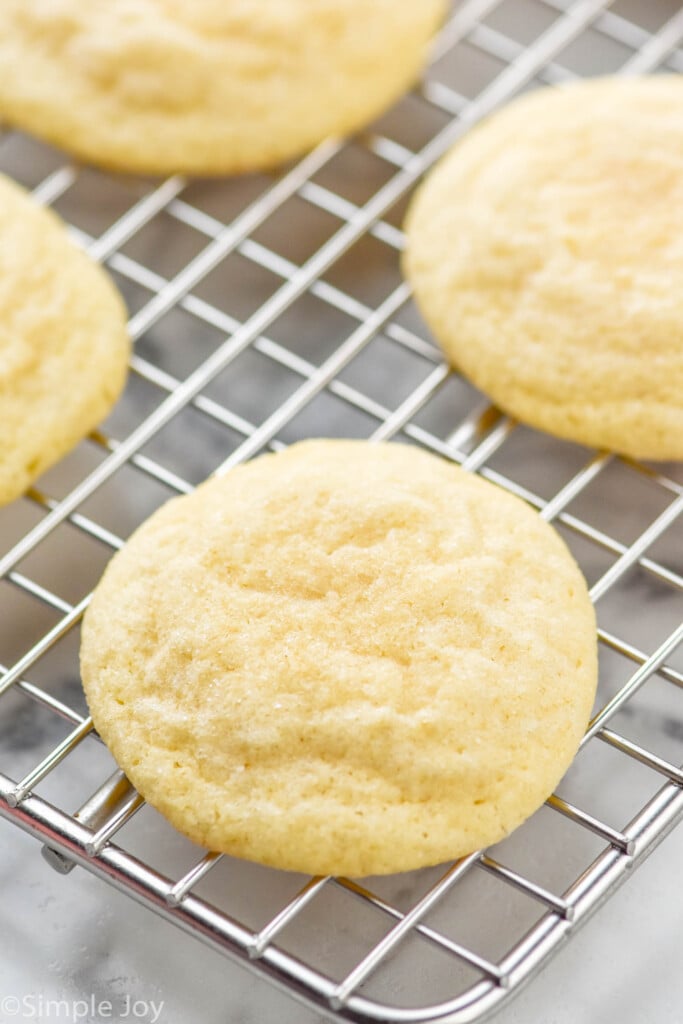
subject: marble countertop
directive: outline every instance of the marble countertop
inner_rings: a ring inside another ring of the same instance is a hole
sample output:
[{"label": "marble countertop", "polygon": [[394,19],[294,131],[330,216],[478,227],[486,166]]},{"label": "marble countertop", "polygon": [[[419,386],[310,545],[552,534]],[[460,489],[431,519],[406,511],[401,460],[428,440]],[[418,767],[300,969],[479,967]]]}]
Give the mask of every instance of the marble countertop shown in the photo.
[{"label": "marble countertop", "polygon": [[[67,1000],[75,1006],[84,1001],[109,1002],[124,1021],[136,1004],[142,1020],[152,1021],[157,1009],[159,1024],[323,1024],[323,1018],[276,991],[270,984],[204,946],[79,868],[64,878],[53,871],[40,856],[37,842],[0,820],[0,1022],[33,1019],[28,1011],[41,1000]],[[683,1004],[683,973],[680,969],[680,945],[683,932],[683,902],[679,897],[678,875],[683,857],[683,829],[677,829],[633,876],[521,993],[491,1019],[498,1024],[678,1024]],[[8,996],[28,1001],[23,1016],[2,1013],[2,999]],[[87,1022],[106,1018],[88,1015]],[[43,1024],[52,1018],[43,1013]]]}]

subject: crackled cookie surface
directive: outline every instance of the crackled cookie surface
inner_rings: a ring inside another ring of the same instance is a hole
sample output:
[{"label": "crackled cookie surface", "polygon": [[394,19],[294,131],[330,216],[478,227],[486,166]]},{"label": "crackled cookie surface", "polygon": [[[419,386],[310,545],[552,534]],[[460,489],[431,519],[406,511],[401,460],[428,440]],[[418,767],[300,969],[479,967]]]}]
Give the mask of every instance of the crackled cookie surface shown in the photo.
[{"label": "crackled cookie surface", "polygon": [[180,830],[207,847],[275,866],[320,874],[382,874],[441,862],[498,840],[528,817],[550,794],[571,761],[586,725],[596,686],[595,620],[583,577],[557,533],[520,500],[414,447],[335,441],[299,443],[281,454],[264,456],[163,506],[137,531],[107,569],[85,618],[81,656],[84,686],[97,729],[140,792]]},{"label": "crackled cookie surface", "polygon": [[561,437],[643,458],[683,459],[683,81],[679,75],[632,79],[606,78],[536,91],[510,104],[464,137],[426,180],[409,211],[405,267],[423,314],[454,365],[512,416]]},{"label": "crackled cookie surface", "polygon": [[83,160],[127,171],[150,173],[184,172],[214,174],[268,167],[308,150],[329,135],[349,132],[371,121],[413,84],[426,57],[428,45],[446,12],[445,0],[398,3],[393,0],[102,0],[3,0],[0,39],[0,118],[67,149]]},{"label": "crackled cookie surface", "polygon": [[20,496],[37,476],[66,453],[104,418],[123,388],[129,352],[125,309],[121,298],[104,271],[71,242],[57,216],[35,204],[22,188],[0,175],[0,505]]}]

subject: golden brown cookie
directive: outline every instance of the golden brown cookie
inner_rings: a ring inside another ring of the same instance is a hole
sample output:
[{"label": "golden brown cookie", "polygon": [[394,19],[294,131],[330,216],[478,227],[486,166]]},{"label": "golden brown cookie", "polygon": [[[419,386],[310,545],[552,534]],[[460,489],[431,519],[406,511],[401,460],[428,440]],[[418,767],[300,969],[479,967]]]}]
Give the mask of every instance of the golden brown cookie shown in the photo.
[{"label": "golden brown cookie", "polygon": [[468,134],[427,178],[408,213],[405,268],[422,312],[453,364],[512,416],[561,437],[639,457],[675,460],[683,455],[683,80],[674,75],[637,78],[607,78],[539,90],[514,102]]},{"label": "golden brown cookie", "polygon": [[595,619],[583,577],[557,533],[517,498],[415,447],[346,441],[313,441],[257,459],[165,505],[142,526],[109,565],[84,620],[81,658],[84,686],[96,727],[141,794],[187,836],[213,849],[284,868],[320,874],[360,875],[398,871],[441,862],[500,839],[533,812],[551,792],[570,763],[588,720],[596,685]]}]

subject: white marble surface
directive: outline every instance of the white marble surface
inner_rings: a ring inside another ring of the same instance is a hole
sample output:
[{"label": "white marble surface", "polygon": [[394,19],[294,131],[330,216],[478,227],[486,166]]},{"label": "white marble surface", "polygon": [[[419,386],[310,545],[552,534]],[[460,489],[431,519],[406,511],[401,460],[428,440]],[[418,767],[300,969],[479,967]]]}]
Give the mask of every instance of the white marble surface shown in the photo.
[{"label": "white marble surface", "polygon": [[[256,978],[80,869],[63,878],[52,871],[40,857],[38,843],[0,821],[0,1007],[4,998],[34,996],[23,1015],[0,1014],[1,1024],[30,1019],[31,1008],[52,999],[109,1001],[123,1015],[127,1010],[126,998],[147,1003],[150,1011],[143,1020],[152,1021],[151,1004],[163,1003],[158,1024],[321,1024],[324,1019],[277,992],[266,980]],[[683,933],[683,902],[680,898],[680,865],[683,860],[683,829],[678,829],[514,1001],[494,1015],[498,1024],[679,1024],[683,1002],[683,973],[680,969],[680,944]],[[104,1018],[89,1015],[83,1019],[94,1022]],[[45,1023],[57,1016],[44,1014]]]}]

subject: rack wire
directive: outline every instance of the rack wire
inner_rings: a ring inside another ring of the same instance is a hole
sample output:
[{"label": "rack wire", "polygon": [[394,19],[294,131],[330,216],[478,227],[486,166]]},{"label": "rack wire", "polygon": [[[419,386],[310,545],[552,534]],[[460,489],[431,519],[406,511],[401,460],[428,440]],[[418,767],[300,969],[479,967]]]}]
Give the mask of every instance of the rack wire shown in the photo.
[{"label": "rack wire", "polygon": [[[529,979],[683,816],[682,736],[683,474],[679,465],[650,466],[558,442],[513,423],[446,367],[414,308],[398,269],[404,203],[421,175],[469,126],[523,89],[584,74],[683,71],[683,14],[672,0],[561,0],[464,0],[451,11],[421,85],[370,130],[349,141],[330,140],[281,173],[216,182],[122,178],[75,166],[54,150],[12,132],[0,141],[0,166],[65,216],[73,234],[114,275],[131,308],[130,330],[136,342],[129,388],[109,420],[18,502],[0,512],[0,814],[44,843],[48,858],[62,872],[78,863],[189,932],[330,1015],[354,1021],[478,1021]],[[363,437],[418,444],[494,481],[532,504],[562,532],[588,577],[599,618],[601,677],[596,710],[574,765],[547,805],[504,842],[445,867],[382,879],[302,878],[201,851],[172,831],[134,792],[94,733],[77,677],[78,625],[105,562],[160,502],[249,457],[313,434]]]}]

